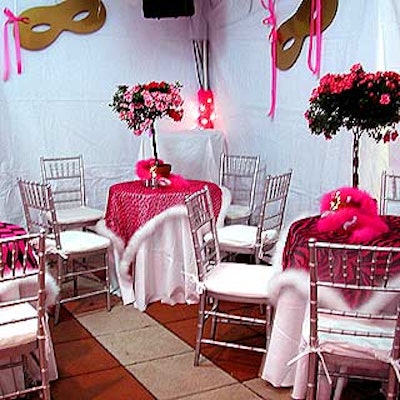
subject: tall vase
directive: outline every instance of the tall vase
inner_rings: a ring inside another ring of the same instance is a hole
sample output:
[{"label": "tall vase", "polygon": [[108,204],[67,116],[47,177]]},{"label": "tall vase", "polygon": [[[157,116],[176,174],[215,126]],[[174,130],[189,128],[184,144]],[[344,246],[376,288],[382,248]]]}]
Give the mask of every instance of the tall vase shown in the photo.
[{"label": "tall vase", "polygon": [[353,144],[352,165],[352,185],[354,188],[358,188],[359,184],[359,156],[360,140],[362,132],[359,128],[354,128],[353,131]]}]

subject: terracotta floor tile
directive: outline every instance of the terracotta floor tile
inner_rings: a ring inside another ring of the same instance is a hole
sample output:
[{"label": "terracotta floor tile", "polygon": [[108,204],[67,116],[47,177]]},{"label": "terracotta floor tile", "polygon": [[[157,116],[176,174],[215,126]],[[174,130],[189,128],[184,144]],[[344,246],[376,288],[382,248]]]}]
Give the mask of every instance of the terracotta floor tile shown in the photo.
[{"label": "terracotta floor tile", "polygon": [[167,305],[160,302],[156,302],[149,305],[146,310],[146,314],[147,314],[162,324],[170,322],[184,320],[190,318],[196,318],[197,316],[198,305],[196,304],[191,305],[181,304],[177,304],[173,306]]},{"label": "terracotta floor tile", "polygon": [[193,318],[179,321],[166,323],[164,326],[192,347],[195,347],[196,333],[197,318]]},{"label": "terracotta floor tile", "polygon": [[52,400],[152,400],[157,399],[125,369],[122,367],[115,367],[102,371],[90,373],[86,373],[68,378],[61,379],[51,383],[51,392]]},{"label": "terracotta floor tile", "polygon": [[[162,324],[186,319],[191,318],[197,318],[198,310],[198,305],[196,304],[191,305],[183,304],[177,304],[173,306],[159,302],[156,302],[149,305],[146,310],[146,313],[155,319]],[[251,308],[255,306],[250,305],[246,305],[235,303],[226,303],[223,305],[225,310],[236,310],[242,308]]]},{"label": "terracotta floor tile", "polygon": [[49,322],[52,338],[54,344],[65,342],[75,341],[73,340],[87,339],[91,338],[91,334],[63,307],[61,309],[59,324],[54,325],[54,318],[50,316]]},{"label": "terracotta floor tile", "polygon": [[262,354],[244,350],[225,348],[214,346],[204,346],[202,354],[210,360],[220,368],[224,370],[240,382],[246,381],[258,377],[260,368],[262,361]]},{"label": "terracotta floor tile", "polygon": [[75,376],[83,373],[88,373],[96,371],[100,371],[114,368],[120,365],[118,361],[106,350],[102,347],[96,339],[91,338],[89,339],[84,339],[67,342],[56,343],[54,346],[58,369],[60,379],[61,378]]}]

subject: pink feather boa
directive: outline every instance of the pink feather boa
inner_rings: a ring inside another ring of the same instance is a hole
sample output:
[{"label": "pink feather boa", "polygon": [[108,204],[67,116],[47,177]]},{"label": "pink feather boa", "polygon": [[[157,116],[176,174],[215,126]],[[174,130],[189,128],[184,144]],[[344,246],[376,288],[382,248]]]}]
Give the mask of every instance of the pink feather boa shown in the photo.
[{"label": "pink feather boa", "polygon": [[321,216],[317,226],[319,231],[324,232],[347,232],[350,234],[349,243],[357,243],[369,241],[388,231],[388,227],[378,214],[377,201],[370,196],[367,192],[351,187],[343,187],[327,193],[322,196],[320,207]]}]

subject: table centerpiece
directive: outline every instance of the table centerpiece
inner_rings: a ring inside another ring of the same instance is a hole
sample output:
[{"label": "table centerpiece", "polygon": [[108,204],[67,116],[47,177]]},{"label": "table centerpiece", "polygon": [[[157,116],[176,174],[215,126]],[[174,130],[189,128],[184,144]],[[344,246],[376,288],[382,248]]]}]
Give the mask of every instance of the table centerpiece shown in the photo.
[{"label": "table centerpiece", "polygon": [[151,136],[154,158],[146,161],[153,179],[154,178],[161,175],[167,178],[171,169],[170,165],[165,163],[159,159],[157,149],[155,125],[155,121],[166,116],[177,122],[181,120],[183,116],[183,100],[180,93],[182,85],[177,81],[174,83],[168,83],[163,81],[157,82],[153,81],[145,84],[137,84],[133,86],[119,85],[113,97],[113,102],[109,105],[113,111],[117,113],[120,120],[125,122],[134,135],[139,136],[146,132]]},{"label": "table centerpiece", "polygon": [[365,72],[361,64],[354,64],[351,68],[349,73],[339,74],[327,74],[321,78],[318,87],[313,89],[309,102],[309,107],[305,113],[311,133],[317,135],[324,135],[327,140],[332,139],[342,127],[347,129],[353,133],[352,176],[353,187],[358,187],[359,181],[359,150],[361,134],[365,133],[377,142],[382,141],[386,143],[394,140],[399,136],[395,126],[400,120],[400,75],[392,71]]}]

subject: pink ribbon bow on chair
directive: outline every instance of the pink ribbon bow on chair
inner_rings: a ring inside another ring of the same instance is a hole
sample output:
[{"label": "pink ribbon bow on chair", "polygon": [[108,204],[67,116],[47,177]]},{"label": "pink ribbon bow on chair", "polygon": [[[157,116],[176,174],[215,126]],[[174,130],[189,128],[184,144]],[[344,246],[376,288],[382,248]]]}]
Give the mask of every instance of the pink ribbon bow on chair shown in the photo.
[{"label": "pink ribbon bow on chair", "polygon": [[4,63],[3,80],[5,81],[9,78],[10,70],[10,59],[8,39],[8,25],[13,23],[13,29],[15,44],[15,52],[17,63],[17,73],[21,74],[22,70],[21,49],[20,45],[20,41],[19,22],[28,23],[29,19],[25,17],[18,17],[13,14],[9,8],[5,8],[4,13],[7,18],[6,22],[4,24],[3,30],[4,34],[3,38],[4,42]]}]

